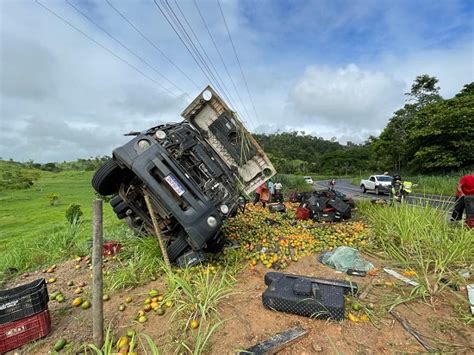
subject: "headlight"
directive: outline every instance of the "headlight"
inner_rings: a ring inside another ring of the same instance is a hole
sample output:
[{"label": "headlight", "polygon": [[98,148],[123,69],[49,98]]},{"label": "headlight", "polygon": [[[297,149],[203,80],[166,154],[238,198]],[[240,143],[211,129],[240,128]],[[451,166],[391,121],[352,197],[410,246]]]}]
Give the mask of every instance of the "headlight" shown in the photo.
[{"label": "headlight", "polygon": [[211,216],[207,218],[207,222],[208,226],[212,227],[213,228],[217,226],[217,219],[215,217]]},{"label": "headlight", "polygon": [[143,139],[139,141],[138,142],[138,147],[142,150],[144,151],[145,150],[149,148],[150,146],[150,142],[148,140],[144,139]]},{"label": "headlight", "polygon": [[157,130],[155,133],[156,138],[160,140],[164,140],[166,138],[166,134],[165,132],[161,130]]},{"label": "headlight", "polygon": [[221,212],[221,213],[225,214],[229,213],[229,207],[226,205],[224,204],[219,207],[219,208]]}]

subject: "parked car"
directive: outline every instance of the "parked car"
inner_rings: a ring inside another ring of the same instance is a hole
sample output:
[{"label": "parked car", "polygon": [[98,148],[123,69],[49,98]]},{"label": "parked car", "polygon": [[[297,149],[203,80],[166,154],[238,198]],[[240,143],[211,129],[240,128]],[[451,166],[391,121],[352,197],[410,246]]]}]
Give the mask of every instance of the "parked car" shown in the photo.
[{"label": "parked car", "polygon": [[384,193],[390,193],[391,186],[393,178],[387,175],[373,175],[366,179],[362,179],[360,183],[360,187],[363,193],[365,193],[368,191],[374,191],[377,195]]},{"label": "parked car", "polygon": [[170,260],[184,266],[191,266],[205,259],[205,252],[216,252],[223,246],[223,237],[220,228],[224,220],[236,210],[240,195],[247,195],[276,173],[274,168],[267,156],[234,113],[211,87],[207,87],[183,112],[184,121],[156,126],[142,132],[135,132],[132,140],[113,151],[113,158],[106,162],[95,174],[92,181],[93,188],[101,195],[115,195],[111,200],[111,204],[118,218],[125,219],[132,228],[153,231],[152,221],[144,200],[144,192],[149,195],[162,232],[167,241],[167,250]]},{"label": "parked car", "polygon": [[303,177],[304,181],[308,184],[311,184],[311,186],[314,182],[311,176],[305,176]]}]

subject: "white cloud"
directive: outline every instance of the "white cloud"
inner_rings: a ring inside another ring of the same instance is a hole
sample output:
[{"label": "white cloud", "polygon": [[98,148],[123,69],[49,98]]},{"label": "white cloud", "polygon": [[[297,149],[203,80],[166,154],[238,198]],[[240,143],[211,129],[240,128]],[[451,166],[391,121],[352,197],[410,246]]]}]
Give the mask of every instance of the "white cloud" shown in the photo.
[{"label": "white cloud", "polygon": [[385,119],[396,107],[403,95],[404,83],[385,73],[363,70],[354,64],[350,64],[345,67],[334,69],[326,67],[311,66],[307,68],[302,76],[291,90],[289,96],[289,104],[296,113],[313,120],[313,123],[326,124],[330,123],[335,126],[348,126],[354,128],[360,127],[365,128],[369,127],[378,128],[382,127]]},{"label": "white cloud", "polygon": [[[425,29],[422,14],[405,17],[404,28],[400,28],[398,20],[406,13],[404,4],[398,5],[390,13],[381,11],[382,5],[375,1],[342,4],[338,2],[311,2],[301,3],[221,1],[260,119],[255,117],[221,17],[214,1],[198,1],[199,5],[220,48],[249,113],[245,114],[240,103],[235,102],[251,128],[258,131],[301,130],[327,138],[336,137],[341,140],[361,141],[371,134],[377,134],[395,110],[403,105],[404,95],[416,75],[426,73],[440,78],[441,93],[446,97],[452,96],[466,83],[473,80],[473,48],[471,38],[461,38],[449,48],[436,48],[436,39],[449,32],[450,23],[440,24],[429,45],[423,48]],[[21,1],[0,1],[0,157],[22,160],[33,159],[41,161],[61,160],[110,153],[112,149],[127,140],[121,134],[133,130],[141,130],[166,121],[177,121],[189,98],[169,96],[141,75],[93,43],[33,2]],[[203,89],[207,81],[152,2],[111,1]],[[199,90],[145,41],[103,1],[87,1],[71,0],[140,56],[194,97]],[[83,31],[165,86],[170,85],[82,17],[63,1],[40,0]],[[178,2],[231,92],[232,87],[192,2]],[[456,5],[449,14],[457,28],[466,22]],[[422,24],[423,31],[412,31],[409,23]],[[346,32],[350,32],[350,41],[345,41]],[[377,34],[375,39],[367,34],[371,31]]]}]

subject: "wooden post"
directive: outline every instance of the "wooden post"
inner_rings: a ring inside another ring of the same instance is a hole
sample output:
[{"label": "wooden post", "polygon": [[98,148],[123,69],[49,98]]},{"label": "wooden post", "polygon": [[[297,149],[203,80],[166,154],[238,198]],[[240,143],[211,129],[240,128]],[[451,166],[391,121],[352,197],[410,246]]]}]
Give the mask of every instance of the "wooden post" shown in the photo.
[{"label": "wooden post", "polygon": [[93,246],[92,257],[93,277],[92,300],[93,334],[93,341],[100,350],[103,344],[104,327],[103,322],[103,282],[102,265],[103,237],[103,202],[100,198],[93,201]]},{"label": "wooden post", "polygon": [[162,236],[161,235],[160,229],[157,221],[156,218],[152,204],[148,194],[145,190],[144,193],[144,198],[151,218],[156,236],[159,242],[160,247],[162,252],[165,263],[168,269],[171,270],[171,266],[166,248],[165,248]]}]

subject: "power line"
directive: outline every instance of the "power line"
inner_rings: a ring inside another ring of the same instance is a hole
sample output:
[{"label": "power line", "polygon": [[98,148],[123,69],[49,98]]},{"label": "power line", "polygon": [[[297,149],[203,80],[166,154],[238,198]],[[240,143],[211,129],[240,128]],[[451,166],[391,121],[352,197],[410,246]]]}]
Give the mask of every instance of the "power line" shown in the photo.
[{"label": "power line", "polygon": [[149,68],[160,76],[177,89],[182,92],[187,96],[190,97],[189,94],[174,83],[159,71],[151,65],[144,59],[135,53],[122,42],[116,38],[110,33],[101,26],[90,17],[73,4],[69,0],[65,0],[67,4],[73,8],[77,12],[86,19],[97,27],[108,36],[126,50],[132,55],[138,59]]},{"label": "power line", "polygon": [[249,112],[248,114],[247,108],[242,99],[235,83],[230,73],[221,53],[204,17],[201,12],[197,2],[198,1],[194,0],[194,3],[197,10],[207,31],[216,50],[219,56],[225,70],[231,82],[239,100],[240,105],[244,110],[247,117],[250,117]]},{"label": "power line", "polygon": [[162,0],[162,5],[168,13],[168,15],[173,21],[181,33],[185,40],[191,48],[202,65],[203,67],[212,79],[211,82],[213,81],[217,89],[222,92],[225,96],[227,101],[230,101],[222,87],[214,74],[206,62],[204,58],[193,41],[190,35],[185,28],[171,6],[170,5],[167,0]]},{"label": "power line", "polygon": [[173,25],[168,17],[165,13],[164,11],[157,2],[157,0],[154,0],[154,4],[156,8],[157,8],[173,30],[179,39],[193,59],[197,65],[209,82],[213,82],[212,81],[192,52],[176,29]]},{"label": "power line", "polygon": [[213,62],[196,34],[193,29],[187,18],[179,5],[178,1],[174,0],[175,3],[178,9],[178,10],[188,26],[202,51],[209,62],[216,75],[218,80],[220,80],[220,84],[222,85],[223,92],[225,93],[227,98],[232,105],[235,106],[233,103],[234,99],[233,98],[221,77]]},{"label": "power line", "polygon": [[125,59],[116,54],[97,41],[86,33],[81,30],[63,17],[48,7],[37,0],[35,2],[56,17],[81,34],[88,39],[100,47],[111,55],[118,59],[149,80],[166,92],[172,97],[179,98],[179,96],[175,94],[167,88],[162,85],[155,80],[151,77],[130,63]]},{"label": "power line", "polygon": [[124,20],[138,33],[140,34],[143,39],[144,39],[153,47],[172,65],[198,89],[200,89],[199,85],[194,82],[194,80],[189,76],[178,66],[152,41],[139,29],[120,11],[108,0],[106,0],[107,4]]},{"label": "power line", "polygon": [[228,27],[226,19],[224,14],[219,0],[217,0],[218,5],[229,37],[233,50],[239,66],[241,74],[245,84],[254,112],[258,121],[259,121],[259,119],[252,97],[250,93],[249,87],[242,68],[240,61],[238,57],[237,52]]}]

